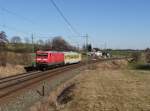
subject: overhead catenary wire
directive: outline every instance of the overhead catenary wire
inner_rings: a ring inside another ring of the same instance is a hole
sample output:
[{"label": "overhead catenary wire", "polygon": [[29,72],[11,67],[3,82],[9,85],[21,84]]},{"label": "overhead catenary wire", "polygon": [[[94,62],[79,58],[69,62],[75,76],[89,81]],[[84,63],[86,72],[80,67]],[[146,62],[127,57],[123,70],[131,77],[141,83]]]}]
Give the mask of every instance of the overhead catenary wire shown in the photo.
[{"label": "overhead catenary wire", "polygon": [[29,35],[27,34],[31,34],[29,32],[16,29],[16,28],[5,25],[0,24],[0,27],[6,28],[6,29],[10,30],[21,33]]},{"label": "overhead catenary wire", "polygon": [[[69,21],[64,15],[63,13],[54,1],[55,0],[51,0],[51,2],[54,6],[58,12],[67,24],[70,28],[71,30],[72,31],[79,36],[80,34],[79,33]],[[8,13],[17,17],[23,20],[32,24],[36,24],[33,22],[34,21],[22,15],[12,11],[4,7],[0,6],[0,10],[4,12]]]},{"label": "overhead catenary wire", "polygon": [[[10,9],[5,8],[1,6],[0,5],[0,10],[7,13],[15,16],[27,22],[34,24],[32,21],[24,16],[9,10]],[[25,31],[12,27],[8,26],[4,23],[2,24],[0,24],[0,27],[5,28],[9,30],[14,31],[18,33],[27,34],[27,35],[32,34],[28,32],[30,31]]]},{"label": "overhead catenary wire", "polygon": [[[88,37],[87,34],[84,36],[81,35],[74,27],[69,21],[65,15],[64,14],[62,10],[57,6],[56,2],[53,1],[55,0],[50,0],[53,5],[61,16],[70,28],[77,36],[78,37],[85,37],[85,38],[87,42]],[[87,43],[86,42],[86,44],[87,44]]]},{"label": "overhead catenary wire", "polygon": [[21,19],[32,24],[35,24],[33,21],[26,17],[22,15],[15,12],[11,11],[8,9],[1,6],[0,7],[1,11],[3,11],[12,15],[16,16]]},{"label": "overhead catenary wire", "polygon": [[[64,15],[63,13],[54,1],[55,0],[51,0],[52,3],[61,16],[67,24],[71,30],[73,32],[79,36],[80,36],[80,35],[76,29],[74,27]],[[35,24],[33,21],[21,14],[19,14],[6,8],[2,6],[0,6],[0,10],[7,13],[15,16],[25,21],[30,23]],[[0,27],[6,28],[6,29],[17,32],[17,33],[21,33],[29,35],[31,34],[31,31],[26,32],[28,31],[23,31],[19,29],[5,25],[5,22],[2,26],[2,24],[0,24]],[[40,35],[42,34],[34,32],[35,35],[35,33]]]},{"label": "overhead catenary wire", "polygon": [[[8,9],[4,7],[0,6],[0,10],[7,13],[15,16],[31,24],[35,25],[39,27],[34,21],[24,16],[13,11],[11,11]],[[23,32],[23,33],[27,33],[32,32],[32,31],[27,32],[27,31],[20,31],[16,28],[11,27],[4,25],[6,24],[2,25],[0,24],[1,27],[6,28],[10,30],[17,31],[18,33],[18,31],[22,33]],[[41,36],[41,33],[35,32],[36,34],[40,34]],[[32,33],[30,33],[30,34],[31,34]]]},{"label": "overhead catenary wire", "polygon": [[62,11],[57,5],[54,1],[55,0],[50,0],[52,4],[56,9],[60,15],[66,23],[70,28],[76,35],[80,36],[80,34],[69,21],[67,18],[67,16],[66,18]]},{"label": "overhead catenary wire", "polygon": [[[0,24],[0,27],[5,28],[14,32],[26,35],[30,36],[31,34],[36,35],[36,38],[42,38],[40,37],[44,38],[53,38],[50,36],[48,36],[52,34],[47,34],[47,37],[46,36],[42,36],[43,34],[35,32],[36,33],[31,33],[31,31],[21,30],[17,28],[13,27],[12,27],[5,25]],[[45,35],[45,34],[44,33],[44,35]]]}]

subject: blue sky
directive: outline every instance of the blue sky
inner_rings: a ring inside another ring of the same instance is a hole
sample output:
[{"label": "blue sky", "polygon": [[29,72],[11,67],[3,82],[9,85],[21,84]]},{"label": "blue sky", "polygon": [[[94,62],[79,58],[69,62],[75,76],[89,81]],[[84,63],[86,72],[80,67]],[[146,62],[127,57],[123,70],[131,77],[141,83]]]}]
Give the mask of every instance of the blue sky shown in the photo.
[{"label": "blue sky", "polygon": [[[104,48],[106,42],[108,48],[127,48],[142,49],[150,46],[150,0],[55,0],[55,1],[64,14],[75,28],[82,34],[89,34],[89,40],[93,46],[98,47]],[[34,36],[38,39],[46,39],[44,38],[39,38],[43,36],[49,37],[60,35],[62,36],[71,43],[75,45],[80,44],[80,47],[84,43],[85,39],[77,36],[76,34],[72,33],[68,26],[61,17],[49,0],[0,0],[0,25],[6,25],[10,27],[16,28],[15,30],[10,28],[8,29],[0,26],[0,30],[5,30],[10,39],[13,35],[18,35],[23,38],[32,36],[31,33],[35,33]],[[1,9],[2,7],[23,16],[23,17],[16,16],[7,12],[6,12]],[[23,19],[24,16],[27,19]]]}]

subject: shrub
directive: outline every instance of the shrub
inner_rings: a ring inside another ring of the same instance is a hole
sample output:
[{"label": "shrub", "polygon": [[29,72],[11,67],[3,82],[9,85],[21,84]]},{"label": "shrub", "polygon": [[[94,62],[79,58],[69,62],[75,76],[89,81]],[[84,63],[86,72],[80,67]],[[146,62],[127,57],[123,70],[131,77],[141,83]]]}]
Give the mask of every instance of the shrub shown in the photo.
[{"label": "shrub", "polygon": [[133,58],[133,62],[140,62],[141,60],[141,53],[139,52],[133,52],[131,55],[132,60]]},{"label": "shrub", "polygon": [[6,49],[5,44],[0,44],[0,66],[6,66],[7,62],[7,50],[6,52],[5,47]]}]

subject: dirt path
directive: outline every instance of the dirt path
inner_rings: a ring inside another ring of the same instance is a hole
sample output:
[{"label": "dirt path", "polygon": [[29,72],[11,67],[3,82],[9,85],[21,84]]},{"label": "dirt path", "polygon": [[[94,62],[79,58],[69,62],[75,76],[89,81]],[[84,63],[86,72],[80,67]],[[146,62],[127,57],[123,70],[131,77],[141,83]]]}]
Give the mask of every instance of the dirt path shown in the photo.
[{"label": "dirt path", "polygon": [[123,69],[118,69],[111,64],[112,66],[111,65],[108,69],[108,64],[104,69],[104,65],[103,63],[102,67],[98,65],[96,70],[90,70],[85,72],[85,74],[82,74],[78,80],[76,82],[76,87],[73,91],[73,96],[74,94],[73,100],[64,105],[63,106],[60,110],[61,111],[150,111],[150,71],[139,71]]}]

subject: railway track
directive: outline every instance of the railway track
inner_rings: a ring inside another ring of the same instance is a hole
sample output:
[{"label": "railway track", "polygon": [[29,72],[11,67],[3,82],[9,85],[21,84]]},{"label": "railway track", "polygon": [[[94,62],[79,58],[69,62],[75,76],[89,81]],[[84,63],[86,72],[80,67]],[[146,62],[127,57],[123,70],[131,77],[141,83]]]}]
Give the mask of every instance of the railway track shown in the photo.
[{"label": "railway track", "polygon": [[12,94],[13,93],[14,93],[29,86],[34,84],[51,77],[54,76],[58,75],[64,72],[69,71],[81,66],[85,65],[85,63],[81,63],[77,64],[69,65],[67,66],[58,68],[42,72],[34,72],[26,74],[25,73],[23,74],[18,75],[14,76],[7,77],[5,78],[1,78],[0,81],[0,99],[4,98]]},{"label": "railway track", "polygon": [[[70,71],[76,68],[87,64],[84,62],[82,62],[78,64],[74,64],[66,66],[65,66],[50,70],[42,72],[40,71],[33,72],[20,74],[19,75],[9,76],[11,77],[0,78],[0,99],[4,98],[16,92],[29,86],[39,82],[46,79],[51,78],[53,76],[55,76],[67,71]],[[113,58],[111,59],[102,60],[96,61],[90,61],[87,63],[93,63],[111,60],[122,59],[124,58]]]},{"label": "railway track", "polygon": [[39,73],[41,71],[34,71],[36,72],[25,73],[14,75],[6,77],[0,78],[0,85],[10,81],[12,81],[16,79],[22,78],[23,77],[30,76],[32,73],[33,75]]}]

